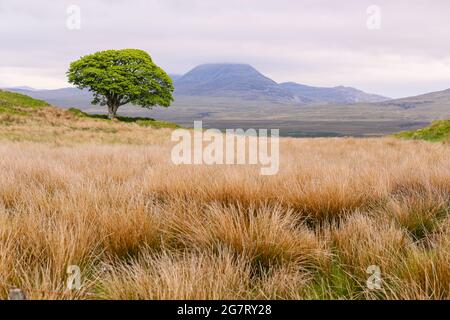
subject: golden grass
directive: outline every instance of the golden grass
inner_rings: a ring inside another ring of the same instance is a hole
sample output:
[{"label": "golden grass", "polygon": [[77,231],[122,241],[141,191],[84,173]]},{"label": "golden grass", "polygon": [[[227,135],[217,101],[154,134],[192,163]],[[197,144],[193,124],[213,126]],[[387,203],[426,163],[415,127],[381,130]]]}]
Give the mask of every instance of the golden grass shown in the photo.
[{"label": "golden grass", "polygon": [[[43,142],[0,142],[0,298],[7,298],[8,289],[15,286],[23,289],[29,297],[39,299],[312,299],[320,298],[343,299],[450,299],[450,248],[449,243],[450,149],[447,145],[389,139],[281,139],[280,172],[274,176],[261,176],[256,166],[174,166],[170,161],[169,131],[114,124],[120,131],[120,138],[103,135],[74,132]],[[377,265],[382,269],[383,289],[371,292],[366,286],[368,265]],[[82,271],[83,289],[71,291],[66,287],[68,265],[79,265]],[[26,135],[50,133],[50,125],[40,129],[35,124]],[[71,143],[72,134],[77,140],[89,143]]]}]

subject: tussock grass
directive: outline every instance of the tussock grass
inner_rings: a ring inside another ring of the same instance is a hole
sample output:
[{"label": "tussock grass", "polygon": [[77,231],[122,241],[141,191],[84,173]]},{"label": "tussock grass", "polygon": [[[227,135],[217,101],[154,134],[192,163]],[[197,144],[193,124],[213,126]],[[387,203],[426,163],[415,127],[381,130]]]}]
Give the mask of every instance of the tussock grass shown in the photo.
[{"label": "tussock grass", "polygon": [[102,279],[101,286],[104,291],[102,297],[110,299],[231,299],[238,297],[244,298],[250,285],[250,267],[247,260],[234,256],[226,251],[217,253],[205,252],[199,252],[195,253],[187,252],[171,254],[166,251],[162,253],[155,254],[150,250],[149,252],[143,251],[142,255],[128,263],[120,261],[110,264],[106,268],[110,270]]},{"label": "tussock grass", "polygon": [[225,247],[239,255],[244,256],[259,269],[267,269],[271,267],[288,263],[294,263],[300,268],[313,268],[324,256],[320,242],[315,236],[313,231],[307,229],[296,214],[291,210],[286,210],[277,205],[260,206],[257,210],[254,206],[246,208],[213,203],[202,209],[181,205],[182,211],[170,208],[164,218],[166,227],[165,233],[167,238],[174,239],[184,247],[217,248]]},{"label": "tussock grass", "polygon": [[[86,138],[85,131],[71,132],[57,143],[16,142],[2,141],[0,145],[0,298],[6,298],[8,289],[13,286],[21,287],[31,298],[42,299],[384,299],[448,299],[450,274],[449,237],[450,151],[445,144],[388,139],[281,139],[280,174],[266,177],[259,175],[259,168],[252,166],[174,166],[170,161],[171,144],[166,131],[137,127],[131,129],[112,124],[120,133],[119,142],[131,135],[135,144],[105,143],[115,133],[102,133],[92,141]],[[66,288],[67,265],[80,265],[84,284],[78,292]],[[377,264],[382,269],[383,289],[378,291],[368,290],[366,268]],[[72,135],[85,143],[75,144],[64,139]],[[52,127],[46,126],[38,130],[41,134]]]}]

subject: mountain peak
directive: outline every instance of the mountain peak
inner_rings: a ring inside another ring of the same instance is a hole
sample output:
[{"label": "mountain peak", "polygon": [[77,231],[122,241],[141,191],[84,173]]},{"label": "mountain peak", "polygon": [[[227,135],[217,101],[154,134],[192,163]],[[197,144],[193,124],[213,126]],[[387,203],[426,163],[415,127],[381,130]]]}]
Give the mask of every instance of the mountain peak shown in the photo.
[{"label": "mountain peak", "polygon": [[214,64],[203,64],[198,66],[194,68],[183,76],[180,78],[182,79],[198,77],[201,77],[205,79],[210,79],[231,77],[231,76],[239,78],[248,77],[253,77],[253,81],[256,78],[263,78],[272,82],[275,83],[274,81],[266,77],[249,64],[225,63],[216,63]]},{"label": "mountain peak", "polygon": [[206,70],[204,69],[213,70],[230,70],[257,71],[254,67],[249,64],[237,63],[205,63],[207,64],[202,64],[195,67],[190,71],[192,71],[201,69]]},{"label": "mountain peak", "polygon": [[246,64],[224,63],[219,63],[215,64],[204,64],[196,67],[175,81],[175,92],[177,95],[198,96],[215,96],[241,98],[248,100],[258,99],[262,97],[267,98],[279,98],[288,95],[282,88],[279,88],[277,83],[262,74],[250,65]]}]

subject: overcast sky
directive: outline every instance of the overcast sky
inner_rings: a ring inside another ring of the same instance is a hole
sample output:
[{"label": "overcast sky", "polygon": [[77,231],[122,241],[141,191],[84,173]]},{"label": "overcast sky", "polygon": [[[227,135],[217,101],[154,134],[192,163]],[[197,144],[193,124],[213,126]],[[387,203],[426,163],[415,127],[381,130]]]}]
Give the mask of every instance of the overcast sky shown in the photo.
[{"label": "overcast sky", "polygon": [[[148,51],[155,62],[169,73],[182,74],[201,63],[226,62],[248,63],[277,82],[291,81],[318,86],[353,86],[366,91],[393,97],[401,97],[450,88],[450,0],[414,1],[387,0],[383,1],[348,0],[344,1],[262,0],[81,0],[62,1],[40,0],[0,0],[0,86],[30,86],[40,88],[55,88],[68,86],[64,75],[70,62],[84,55],[103,49],[138,48]],[[70,4],[80,7],[80,29],[69,29],[75,15],[66,13]],[[381,19],[377,19],[377,11],[367,10],[370,5],[377,5],[381,11]]]}]

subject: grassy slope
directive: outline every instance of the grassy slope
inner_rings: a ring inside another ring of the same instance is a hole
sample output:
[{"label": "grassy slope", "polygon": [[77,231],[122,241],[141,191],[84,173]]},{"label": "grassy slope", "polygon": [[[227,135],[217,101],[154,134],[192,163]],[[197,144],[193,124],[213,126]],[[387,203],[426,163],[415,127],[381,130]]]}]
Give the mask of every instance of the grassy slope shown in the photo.
[{"label": "grassy slope", "polygon": [[406,131],[393,135],[396,137],[401,138],[421,140],[434,141],[441,141],[446,142],[450,141],[450,120],[439,120],[433,122],[430,126],[414,131]]},{"label": "grassy slope", "polygon": [[51,142],[61,144],[87,142],[139,144],[148,143],[153,136],[164,134],[164,131],[156,133],[154,128],[176,128],[179,126],[174,123],[147,118],[137,118],[119,117],[114,122],[101,115],[90,115],[75,109],[65,110],[51,106],[44,101],[34,99],[25,95],[0,90],[0,139],[20,141]]},{"label": "grassy slope", "polygon": [[30,113],[30,112],[39,108],[47,107],[50,105],[44,101],[40,100],[34,99],[28,96],[16,93],[0,90],[0,113],[16,115],[25,115]]},{"label": "grassy slope", "polygon": [[[144,127],[163,128],[180,128],[177,124],[170,122],[152,119],[153,118],[137,117],[132,117],[118,116],[116,121],[124,123],[135,123],[140,126]],[[106,115],[89,114],[75,108],[71,108],[67,111],[77,116],[82,118],[95,119],[110,121]]]}]

